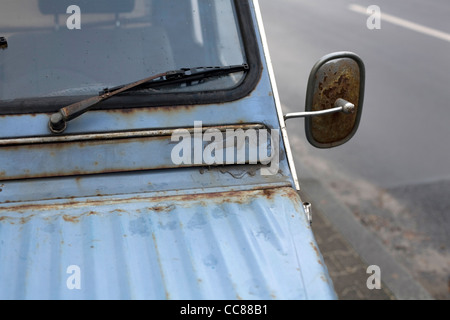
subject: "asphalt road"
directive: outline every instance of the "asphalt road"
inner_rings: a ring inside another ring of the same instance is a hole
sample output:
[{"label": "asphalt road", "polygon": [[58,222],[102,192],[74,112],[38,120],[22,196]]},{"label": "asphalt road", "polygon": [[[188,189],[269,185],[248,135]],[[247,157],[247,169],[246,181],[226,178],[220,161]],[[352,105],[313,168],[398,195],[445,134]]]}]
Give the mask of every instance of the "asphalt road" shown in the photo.
[{"label": "asphalt road", "polygon": [[[448,122],[450,118],[450,4],[447,0],[370,0],[366,1],[330,0],[259,0],[281,100],[285,113],[303,111],[308,76],[312,66],[323,55],[336,51],[353,51],[363,58],[367,71],[364,111],[359,130],[354,138],[344,146],[328,150],[319,150],[307,145],[302,120],[290,120],[287,124],[300,182],[320,177],[352,210],[356,219],[366,228],[373,232],[387,248],[436,299],[450,299],[450,126]],[[381,29],[370,30],[367,26],[368,17],[363,9],[376,4],[382,12]]]}]

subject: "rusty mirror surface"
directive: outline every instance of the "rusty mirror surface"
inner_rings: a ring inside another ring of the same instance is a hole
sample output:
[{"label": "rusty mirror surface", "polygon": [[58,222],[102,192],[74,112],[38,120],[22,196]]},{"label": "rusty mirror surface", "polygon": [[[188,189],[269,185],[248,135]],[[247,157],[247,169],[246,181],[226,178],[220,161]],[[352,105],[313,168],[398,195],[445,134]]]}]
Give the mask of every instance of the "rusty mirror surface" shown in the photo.
[{"label": "rusty mirror surface", "polygon": [[338,52],[326,56],[319,60],[313,68],[310,75],[307,92],[305,110],[307,112],[317,112],[335,108],[337,99],[343,99],[349,102],[355,106],[354,112],[350,113],[339,112],[323,115],[314,116],[306,118],[305,126],[306,134],[309,143],[318,148],[332,148],[343,144],[350,140],[357,131],[361,117],[364,96],[365,78],[365,69],[364,64],[360,57],[353,53],[349,52]]}]

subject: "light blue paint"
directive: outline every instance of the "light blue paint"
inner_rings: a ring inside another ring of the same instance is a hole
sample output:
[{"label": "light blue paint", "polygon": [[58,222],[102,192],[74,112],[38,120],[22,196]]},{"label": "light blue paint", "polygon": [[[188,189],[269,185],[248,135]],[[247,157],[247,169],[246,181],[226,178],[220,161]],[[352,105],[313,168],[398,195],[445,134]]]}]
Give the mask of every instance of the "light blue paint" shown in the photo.
[{"label": "light blue paint", "polygon": [[[45,211],[29,208],[23,211],[10,205],[0,205],[4,218],[0,224],[0,299],[167,299],[310,299],[335,297],[325,268],[318,261],[324,262],[313,249],[314,239],[299,202],[286,196],[296,194],[290,187],[272,189],[273,193],[269,200],[261,190],[240,192],[210,199],[199,197],[187,200],[181,196],[168,198],[162,201],[143,195],[140,200],[124,197],[105,198],[99,205],[94,198],[74,199],[70,205],[59,200],[54,208]],[[81,271],[81,290],[69,290],[65,284],[69,276],[66,271],[70,265],[78,265]],[[55,201],[45,201],[39,205],[55,204]]]},{"label": "light blue paint", "polygon": [[[294,190],[294,182],[286,157],[285,145],[281,144],[280,172],[273,176],[261,176],[258,172],[260,166],[155,169],[168,163],[170,154],[167,142],[148,139],[142,142],[107,143],[82,149],[75,144],[59,152],[53,149],[51,159],[49,146],[0,148],[0,171],[6,176],[20,173],[31,176],[79,169],[103,171],[114,166],[127,169],[122,172],[106,174],[0,181],[0,299],[335,299],[336,295],[322,258],[315,251],[316,244],[299,199]],[[196,106],[187,111],[182,108],[169,114],[162,108],[142,110],[130,115],[106,111],[89,112],[69,124],[66,134],[97,133],[126,130],[193,127],[195,121],[203,121],[204,126],[250,123],[261,123],[271,128],[279,128],[279,122],[261,42],[258,36],[263,66],[262,78],[250,96],[230,103]],[[0,138],[48,136],[48,114],[0,117]],[[69,290],[66,285],[68,277],[67,268],[75,264],[81,269],[81,290]],[[214,193],[235,192],[215,197]],[[270,197],[261,189],[270,189]],[[143,171],[128,171],[144,167]]]}]

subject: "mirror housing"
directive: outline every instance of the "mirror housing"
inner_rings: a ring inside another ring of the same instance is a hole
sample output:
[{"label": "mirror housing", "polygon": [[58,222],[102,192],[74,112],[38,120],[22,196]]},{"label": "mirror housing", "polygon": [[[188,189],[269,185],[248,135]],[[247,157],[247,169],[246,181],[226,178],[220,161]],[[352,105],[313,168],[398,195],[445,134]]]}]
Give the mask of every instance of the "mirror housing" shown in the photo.
[{"label": "mirror housing", "polygon": [[[363,107],[365,84],[365,67],[361,58],[355,54],[350,52],[337,52],[325,56],[316,63],[312,70],[310,75],[307,89],[305,111],[311,114],[322,112],[323,115],[311,116],[307,117],[305,123],[306,136],[310,144],[318,148],[332,148],[343,144],[350,140],[357,131],[360,121]],[[354,109],[347,112],[345,106],[354,105]],[[341,112],[333,112],[333,109],[342,106]],[[328,114],[324,114],[326,110],[330,110]]]},{"label": "mirror housing", "polygon": [[284,115],[285,120],[293,118],[306,118],[305,129],[307,138],[310,144],[318,148],[332,148],[343,144],[350,140],[357,131],[361,117],[364,98],[365,82],[365,67],[363,61],[356,54],[349,52],[337,52],[325,56],[316,63],[311,72],[309,79],[306,98],[305,112],[292,113]]}]

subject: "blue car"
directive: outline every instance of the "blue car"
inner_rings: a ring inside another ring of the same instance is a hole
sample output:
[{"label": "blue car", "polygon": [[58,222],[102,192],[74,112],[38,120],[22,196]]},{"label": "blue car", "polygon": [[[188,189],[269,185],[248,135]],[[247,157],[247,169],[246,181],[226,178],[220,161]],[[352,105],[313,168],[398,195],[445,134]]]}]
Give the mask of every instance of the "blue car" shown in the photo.
[{"label": "blue car", "polygon": [[298,193],[300,189],[286,129],[286,122],[294,126],[299,118],[305,118],[306,139],[317,148],[335,147],[348,141],[356,132],[362,112],[365,72],[362,60],[352,52],[338,52],[322,57],[312,69],[308,84],[305,111],[283,115],[272,68],[257,0],[16,0],[0,2],[0,299],[152,299],[197,300],[336,299],[334,288],[311,229],[311,204],[303,202]]}]

